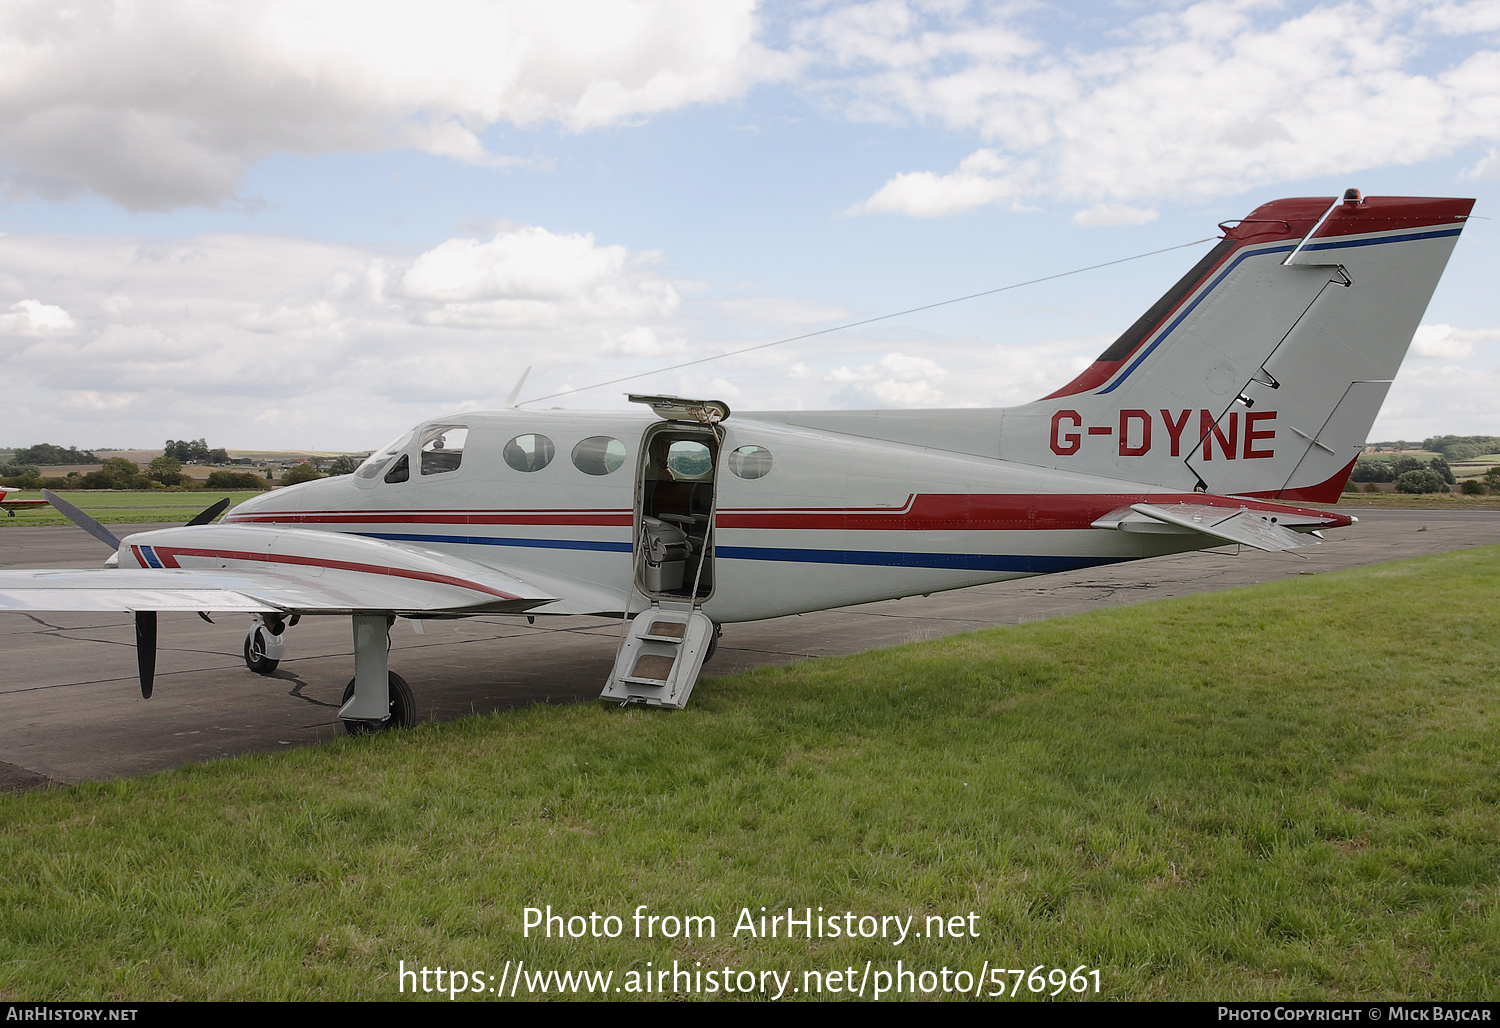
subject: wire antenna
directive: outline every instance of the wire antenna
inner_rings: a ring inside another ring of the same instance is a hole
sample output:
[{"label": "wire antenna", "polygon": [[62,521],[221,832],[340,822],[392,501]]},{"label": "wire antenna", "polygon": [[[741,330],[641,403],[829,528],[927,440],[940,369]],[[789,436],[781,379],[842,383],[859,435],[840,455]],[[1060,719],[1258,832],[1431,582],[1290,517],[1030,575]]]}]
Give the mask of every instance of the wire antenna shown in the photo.
[{"label": "wire antenna", "polygon": [[1108,267],[1212,241],[1218,237],[1206,237],[1201,239],[1008,285],[798,335],[692,360],[589,385],[532,398],[514,405],[518,408],[533,403],[626,382],[650,376],[845,330],[928,310]]}]

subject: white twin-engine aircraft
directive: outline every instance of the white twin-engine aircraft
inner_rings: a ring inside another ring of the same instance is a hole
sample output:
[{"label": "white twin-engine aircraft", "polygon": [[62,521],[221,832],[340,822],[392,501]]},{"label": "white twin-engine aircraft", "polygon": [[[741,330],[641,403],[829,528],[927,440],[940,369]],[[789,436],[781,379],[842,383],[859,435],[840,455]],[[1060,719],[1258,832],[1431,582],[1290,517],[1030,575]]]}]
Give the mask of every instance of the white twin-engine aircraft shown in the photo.
[{"label": "white twin-engine aircraft", "polygon": [[396,617],[604,615],[631,619],[603,698],[681,708],[723,625],[1225,545],[1280,551],[1313,543],[1318,530],[1356,520],[1301,505],[1337,501],[1474,201],[1459,198],[1363,198],[1353,189],[1342,198],[1281,199],[1223,226],[1223,240],[1076,379],[1040,401],[1003,409],[738,413],[717,401],[633,395],[652,409],[638,414],[516,410],[464,413],[429,421],[373,453],[355,473],[283,489],[245,501],[215,526],[216,507],[184,527],[133,534],[125,544],[76,510],[73,519],[118,550],[105,569],[0,572],[0,609],[134,612],[143,695],[152,691],[157,611],[243,611],[255,615],[243,652],[251,670],[270,672],[284,653],[286,628],[305,615],[352,615],[356,671],[338,715],[356,735],[415,720],[410,688],[388,668],[388,630]]}]

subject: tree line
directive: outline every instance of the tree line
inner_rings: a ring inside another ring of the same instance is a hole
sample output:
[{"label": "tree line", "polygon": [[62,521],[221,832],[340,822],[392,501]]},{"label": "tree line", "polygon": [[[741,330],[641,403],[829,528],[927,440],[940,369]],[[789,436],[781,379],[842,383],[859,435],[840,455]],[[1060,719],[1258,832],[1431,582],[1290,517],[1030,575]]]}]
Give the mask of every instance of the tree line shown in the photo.
[{"label": "tree line", "polygon": [[[43,443],[15,451],[10,460],[0,464],[0,484],[23,489],[48,488],[54,490],[93,489],[136,490],[159,489],[185,489],[264,490],[271,487],[268,477],[246,471],[214,470],[202,486],[182,471],[184,463],[225,464],[231,460],[224,448],[211,449],[202,438],[195,440],[166,440],[165,451],[144,469],[125,457],[100,457],[95,452]],[[354,472],[366,455],[342,455],[333,459],[325,473],[310,463],[301,463],[281,475],[283,486]],[[40,471],[42,465],[81,465],[100,464],[100,470],[43,478]]]}]

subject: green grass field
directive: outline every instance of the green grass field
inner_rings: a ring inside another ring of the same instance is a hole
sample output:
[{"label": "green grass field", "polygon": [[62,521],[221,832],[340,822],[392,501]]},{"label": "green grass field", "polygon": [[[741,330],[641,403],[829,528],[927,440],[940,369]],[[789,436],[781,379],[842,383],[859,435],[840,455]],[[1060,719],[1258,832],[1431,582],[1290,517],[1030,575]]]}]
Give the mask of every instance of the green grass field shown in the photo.
[{"label": "green grass field", "polygon": [[[58,493],[63,499],[107,524],[184,522],[225,496],[231,497],[232,506],[260,493],[253,491],[216,491],[207,489],[181,492],[155,491],[108,491],[72,490]],[[19,510],[14,518],[0,516],[0,528],[68,524],[68,520],[49,506]],[[40,499],[40,493],[32,491],[18,491],[10,495],[10,499]]]},{"label": "green grass field", "polygon": [[[0,799],[0,997],[7,999],[400,999],[398,965],[481,972],[490,986],[517,960],[529,971],[610,971],[614,989],[659,968],[777,971],[801,989],[810,970],[948,970],[1098,968],[1103,999],[1493,999],[1500,991],[1500,633],[1495,619],[1500,547],[974,633],[886,651],[703,680],[686,712],[542,707],[131,779]],[[976,915],[977,938],[765,939],[732,934],[741,908],[916,917]],[[550,905],[556,913],[622,917],[619,939],[523,938],[523,909]],[[635,939],[630,915],[643,904],[648,914],[715,916],[714,938]]]}]

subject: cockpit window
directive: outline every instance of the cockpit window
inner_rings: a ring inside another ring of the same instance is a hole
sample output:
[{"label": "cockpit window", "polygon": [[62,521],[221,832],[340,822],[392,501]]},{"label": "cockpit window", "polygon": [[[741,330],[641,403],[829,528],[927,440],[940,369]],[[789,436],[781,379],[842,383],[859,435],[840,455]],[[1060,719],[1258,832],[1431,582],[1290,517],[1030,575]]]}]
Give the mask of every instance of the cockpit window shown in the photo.
[{"label": "cockpit window", "polygon": [[423,430],[422,436],[420,468],[423,475],[439,474],[457,470],[461,464],[468,428],[456,425],[432,425]]},{"label": "cockpit window", "polygon": [[607,475],[619,469],[624,463],[626,455],[625,445],[618,439],[608,436],[593,436],[580,441],[572,450],[572,461],[577,468],[586,474],[597,476]]},{"label": "cockpit window", "polygon": [[523,472],[534,472],[545,468],[552,460],[555,454],[555,446],[548,437],[538,434],[522,434],[510,440],[503,449],[504,460],[513,469]]},{"label": "cockpit window", "polygon": [[415,434],[413,429],[401,434],[385,446],[374,451],[360,466],[355,473],[358,479],[373,479],[379,476],[392,461],[405,450]]},{"label": "cockpit window", "polygon": [[410,477],[410,463],[408,454],[402,454],[391,467],[384,477],[385,483],[394,484],[408,481]]}]

